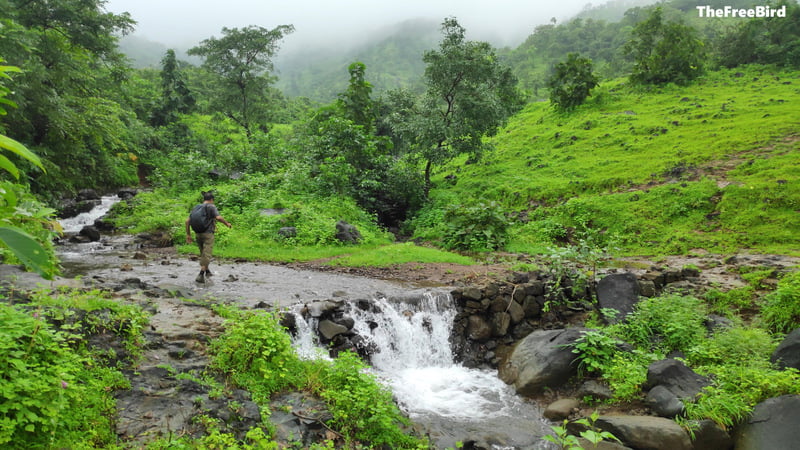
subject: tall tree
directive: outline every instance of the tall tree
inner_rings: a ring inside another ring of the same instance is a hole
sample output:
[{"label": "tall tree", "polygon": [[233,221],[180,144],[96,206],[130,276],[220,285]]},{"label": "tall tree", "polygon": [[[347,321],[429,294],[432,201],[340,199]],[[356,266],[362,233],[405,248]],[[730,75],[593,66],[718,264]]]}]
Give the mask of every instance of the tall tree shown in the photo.
[{"label": "tall tree", "polygon": [[169,49],[162,60],[162,69],[160,74],[162,94],[160,103],[153,112],[151,119],[151,123],[155,126],[161,126],[166,125],[175,121],[179,113],[184,114],[189,112],[195,106],[195,99],[187,86],[177,60],[174,50]]},{"label": "tall tree", "polygon": [[10,112],[6,120],[10,137],[19,141],[38,154],[47,170],[46,174],[33,172],[33,186],[37,193],[58,197],[59,193],[81,187],[105,187],[131,183],[135,178],[135,166],[127,156],[127,163],[118,156],[135,151],[136,139],[128,126],[137,120],[120,99],[121,86],[125,81],[128,68],[116,45],[119,36],[131,30],[134,23],[128,14],[114,14],[104,11],[104,0],[1,0],[0,5],[3,15],[0,31],[0,54],[24,71],[16,80],[14,92],[10,96],[20,107]]},{"label": "tall tree", "polygon": [[517,81],[510,69],[498,59],[493,48],[487,42],[469,41],[465,39],[465,29],[453,18],[446,18],[442,25],[443,38],[438,49],[426,52],[423,57],[426,67],[424,75],[426,90],[416,114],[411,116],[411,123],[404,126],[407,133],[413,138],[415,150],[425,163],[424,177],[426,195],[430,188],[431,171],[434,164],[442,164],[461,154],[467,154],[478,159],[485,148],[482,137],[494,135],[507,118],[522,107],[524,99],[517,87]]},{"label": "tall tree", "polygon": [[193,47],[187,53],[205,58],[202,66],[222,80],[218,90],[212,93],[213,99],[212,106],[244,128],[248,136],[252,136],[253,125],[266,121],[268,114],[269,85],[274,81],[270,74],[273,69],[272,57],[277,53],[280,41],[288,34],[294,31],[293,25],[281,25],[271,30],[258,26],[252,25],[241,29],[235,28],[222,28],[222,38],[212,37],[201,42],[199,46]]},{"label": "tall tree", "polygon": [[367,132],[371,131],[375,117],[371,98],[372,88],[372,84],[365,79],[366,65],[361,62],[353,62],[348,68],[350,75],[350,81],[347,90],[339,95],[339,103],[343,110],[346,118],[351,120],[355,123],[364,127]]},{"label": "tall tree", "polygon": [[661,7],[655,7],[644,21],[638,23],[632,31],[630,40],[626,44],[624,48],[625,53],[634,60],[634,65],[630,78],[633,82],[643,84],[655,84],[672,82],[679,83],[686,83],[697,77],[701,72],[704,50],[702,41],[698,38],[696,29],[678,22],[666,21]]}]

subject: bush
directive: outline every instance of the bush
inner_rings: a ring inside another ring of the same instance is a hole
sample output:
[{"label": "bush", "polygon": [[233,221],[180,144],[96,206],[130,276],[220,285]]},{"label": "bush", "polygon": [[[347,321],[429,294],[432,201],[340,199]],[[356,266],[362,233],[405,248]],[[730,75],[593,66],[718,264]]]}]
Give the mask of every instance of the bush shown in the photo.
[{"label": "bush", "polygon": [[443,237],[443,241],[446,248],[460,250],[474,251],[478,252],[502,249],[507,241],[509,222],[499,203],[491,202],[487,204],[482,203],[472,206],[454,205],[449,207],[445,210],[443,219],[447,227]]},{"label": "bush", "polygon": [[618,331],[625,340],[645,349],[653,349],[667,353],[674,351],[685,351],[697,345],[707,332],[704,323],[707,314],[705,305],[696,298],[687,296],[669,295],[670,296],[649,298],[637,304],[635,311],[628,316],[627,322],[619,325]]},{"label": "bush", "polygon": [[551,77],[546,81],[550,92],[550,100],[555,108],[564,111],[571,110],[582,104],[590,94],[591,90],[598,85],[598,79],[594,73],[591,60],[581,57],[576,53],[569,53],[566,61],[557,64]]},{"label": "bush", "polygon": [[796,271],[783,277],[780,281],[777,289],[764,297],[760,315],[760,320],[765,327],[776,333],[789,333],[800,326],[800,271]]}]

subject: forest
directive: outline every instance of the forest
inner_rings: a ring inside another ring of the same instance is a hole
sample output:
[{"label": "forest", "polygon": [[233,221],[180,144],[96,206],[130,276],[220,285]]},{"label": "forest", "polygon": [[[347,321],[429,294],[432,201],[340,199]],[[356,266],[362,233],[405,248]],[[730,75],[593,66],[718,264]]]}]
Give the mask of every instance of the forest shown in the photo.
[{"label": "forest", "polygon": [[[203,191],[214,191],[220,211],[236,226],[218,232],[216,257],[276,262],[329,260],[328,265],[352,266],[439,262],[469,265],[500,261],[521,272],[549,260],[551,271],[573,269],[587,281],[595,276],[589,268],[625,256],[663,257],[701,252],[728,255],[744,252],[800,257],[800,106],[800,6],[795,0],[769,3],[786,16],[763,18],[701,18],[696,6],[751,8],[756,3],[746,0],[666,0],[654,5],[618,0],[587,8],[572,20],[538,26],[517,48],[496,48],[486,42],[470,40],[456,17],[446,17],[432,30],[424,24],[407,24],[347,60],[326,57],[280,80],[274,67],[284,38],[294,32],[294,25],[226,27],[187,50],[200,64],[180,60],[173,48],[160,55],[159,67],[137,68],[118,43],[137,26],[131,15],[106,12],[103,0],[0,0],[0,256],[5,264],[22,264],[50,279],[60,273],[54,242],[63,235],[57,222],[64,202],[85,188],[110,193],[121,187],[138,187],[140,194],[112,209],[112,221],[121,233],[162,232],[181,253],[197,252],[183,241],[184,219]],[[800,279],[786,275],[768,306],[762,329],[781,337],[800,325]],[[755,289],[715,294],[729,303],[762,301]],[[354,225],[361,235],[357,243],[342,243],[335,235],[339,220]],[[267,208],[286,211],[279,215],[262,215]]]}]

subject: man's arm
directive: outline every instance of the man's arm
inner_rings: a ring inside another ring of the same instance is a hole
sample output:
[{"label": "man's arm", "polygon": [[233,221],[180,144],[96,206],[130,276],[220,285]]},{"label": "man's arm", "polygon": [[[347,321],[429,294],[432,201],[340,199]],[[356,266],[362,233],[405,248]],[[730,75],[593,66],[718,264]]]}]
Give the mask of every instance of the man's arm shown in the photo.
[{"label": "man's arm", "polygon": [[232,224],[226,220],[220,215],[217,215],[215,218],[216,220],[224,224],[229,228],[233,227],[232,226]]},{"label": "man's arm", "polygon": [[190,220],[188,217],[185,223],[186,237],[186,242],[191,244],[192,240],[190,226]]}]

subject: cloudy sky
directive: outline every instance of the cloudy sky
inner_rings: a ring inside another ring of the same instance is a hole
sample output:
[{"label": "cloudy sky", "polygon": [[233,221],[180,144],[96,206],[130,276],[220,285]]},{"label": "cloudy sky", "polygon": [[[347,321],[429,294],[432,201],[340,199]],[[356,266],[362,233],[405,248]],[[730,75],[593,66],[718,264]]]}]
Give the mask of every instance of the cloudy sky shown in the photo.
[{"label": "cloudy sky", "polygon": [[398,0],[391,1],[369,0],[107,0],[106,9],[112,13],[129,12],[138,23],[135,35],[171,46],[193,46],[203,39],[218,34],[223,26],[230,28],[257,25],[269,28],[284,24],[295,25],[296,31],[285,39],[283,48],[312,44],[329,45],[334,42],[349,42],[361,35],[369,35],[385,26],[416,18],[430,18],[439,22],[446,17],[454,15],[467,30],[468,38],[516,45],[530,33],[536,25],[548,22],[553,17],[563,20],[580,11],[590,0],[563,0],[559,1],[529,0]]}]

